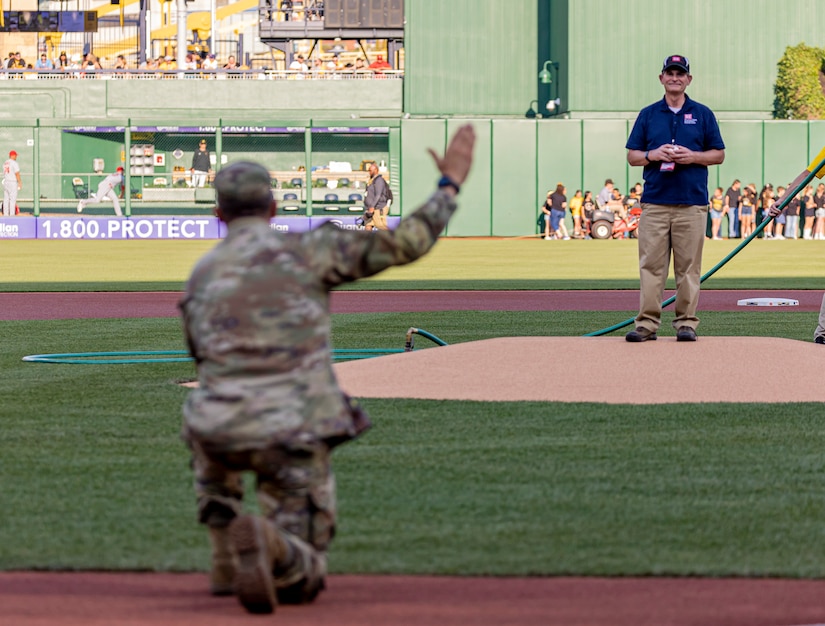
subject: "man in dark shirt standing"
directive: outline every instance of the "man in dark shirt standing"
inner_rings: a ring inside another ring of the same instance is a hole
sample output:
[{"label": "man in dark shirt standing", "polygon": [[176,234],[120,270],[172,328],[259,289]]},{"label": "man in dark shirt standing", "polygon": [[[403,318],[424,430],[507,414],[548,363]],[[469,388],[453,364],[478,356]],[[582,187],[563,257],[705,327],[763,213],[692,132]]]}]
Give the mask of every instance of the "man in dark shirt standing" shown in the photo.
[{"label": "man in dark shirt standing", "polygon": [[209,173],[211,169],[210,155],[207,149],[207,143],[205,139],[200,139],[198,150],[193,155],[191,170],[191,181],[193,187],[204,187]]},{"label": "man in dark shirt standing", "polygon": [[728,234],[729,238],[735,238],[739,237],[739,208],[741,193],[740,189],[741,183],[737,178],[728,189],[725,194],[724,207],[724,212],[728,217]]},{"label": "man in dark shirt standing", "polygon": [[633,166],[644,166],[644,186],[642,198],[642,215],[638,232],[638,244],[640,271],[640,309],[635,321],[637,327],[626,335],[626,341],[639,342],[656,339],[661,320],[661,303],[671,256],[673,260],[676,288],[674,328],[677,332],[677,341],[696,341],[697,311],[700,289],[702,252],[708,217],[708,166],[723,163],[725,148],[715,116],[709,108],[689,98],[685,92],[692,80],[688,59],[680,55],[672,55],[665,59],[659,79],[665,90],[663,99],[643,109],[639,114],[626,144],[628,163]]},{"label": "man in dark shirt standing", "polygon": [[369,167],[370,178],[367,184],[365,202],[366,211],[365,230],[388,230],[386,219],[388,208],[389,191],[387,182],[380,173],[377,165],[373,162]]}]

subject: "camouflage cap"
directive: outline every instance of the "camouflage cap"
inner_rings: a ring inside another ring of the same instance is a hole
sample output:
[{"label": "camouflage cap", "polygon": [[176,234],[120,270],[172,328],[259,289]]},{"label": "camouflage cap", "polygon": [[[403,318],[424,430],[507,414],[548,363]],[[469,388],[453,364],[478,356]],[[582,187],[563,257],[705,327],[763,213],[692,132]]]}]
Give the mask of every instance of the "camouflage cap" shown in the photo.
[{"label": "camouflage cap", "polygon": [[268,170],[256,163],[245,161],[239,161],[224,168],[215,176],[214,185],[217,195],[217,202],[222,211],[232,216],[243,215],[256,215],[268,210],[272,199],[271,179]]}]

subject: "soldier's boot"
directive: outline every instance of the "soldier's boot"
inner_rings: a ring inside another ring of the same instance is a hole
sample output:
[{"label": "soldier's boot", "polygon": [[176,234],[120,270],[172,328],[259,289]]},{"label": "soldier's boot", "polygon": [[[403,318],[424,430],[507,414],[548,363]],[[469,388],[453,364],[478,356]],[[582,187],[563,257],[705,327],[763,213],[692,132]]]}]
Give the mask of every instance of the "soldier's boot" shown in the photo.
[{"label": "soldier's boot", "polygon": [[277,597],[279,602],[283,604],[307,604],[313,602],[321,591],[325,588],[325,579],[322,577],[313,577],[301,581],[290,586],[277,589]]},{"label": "soldier's boot", "polygon": [[235,579],[235,592],[239,601],[248,612],[257,614],[272,613],[277,605],[273,575],[273,569],[276,563],[285,559],[288,547],[274,526],[259,516],[245,515],[234,519],[229,527],[229,531],[232,545],[238,556],[238,567]]},{"label": "soldier's boot", "polygon": [[[276,571],[276,592],[279,604],[309,604],[326,588],[325,579],[327,571],[327,563],[326,554],[317,552],[315,548],[295,537],[290,536],[288,540],[291,548],[291,559],[284,562],[286,571],[280,572]],[[287,580],[294,581],[297,575],[301,578],[296,582],[284,583],[283,578],[278,577],[279,573],[287,574]]]},{"label": "soldier's boot", "polygon": [[210,590],[212,595],[217,596],[233,595],[234,591],[234,580],[236,572],[236,557],[232,549],[228,527],[214,528],[210,527],[209,530],[212,549],[212,559],[210,575]]}]

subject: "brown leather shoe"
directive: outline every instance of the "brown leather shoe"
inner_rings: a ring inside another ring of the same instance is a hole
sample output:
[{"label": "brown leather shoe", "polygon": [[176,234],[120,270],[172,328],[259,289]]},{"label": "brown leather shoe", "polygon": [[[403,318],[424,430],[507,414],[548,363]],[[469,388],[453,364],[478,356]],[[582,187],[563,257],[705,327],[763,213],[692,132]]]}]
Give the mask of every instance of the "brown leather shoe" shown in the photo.
[{"label": "brown leather shoe", "polygon": [[677,331],[676,340],[680,342],[693,342],[697,341],[697,335],[695,330],[691,327],[685,326],[681,326]]},{"label": "brown leather shoe", "polygon": [[625,337],[626,341],[631,342],[636,342],[653,341],[657,339],[657,334],[655,331],[651,331],[643,327],[637,327],[632,331],[628,332]]}]

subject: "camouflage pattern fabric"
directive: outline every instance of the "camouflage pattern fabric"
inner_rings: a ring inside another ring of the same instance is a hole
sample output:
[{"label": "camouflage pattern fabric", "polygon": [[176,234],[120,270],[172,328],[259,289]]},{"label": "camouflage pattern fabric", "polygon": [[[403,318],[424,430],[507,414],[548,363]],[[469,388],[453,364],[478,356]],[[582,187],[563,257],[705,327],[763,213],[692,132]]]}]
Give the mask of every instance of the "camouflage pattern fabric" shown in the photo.
[{"label": "camouflage pattern fabric", "polygon": [[211,526],[222,527],[242,512],[243,487],[242,472],[248,469],[256,474],[256,490],[261,513],[278,528],[281,535],[291,548],[291,559],[279,564],[277,571],[273,572],[276,586],[283,588],[302,583],[305,579],[314,580],[324,579],[327,571],[327,550],[335,532],[337,514],[335,492],[335,479],[331,469],[329,448],[322,443],[300,449],[287,449],[279,447],[262,450],[207,454],[196,442],[191,444],[200,522]]},{"label": "camouflage pattern fabric", "polygon": [[425,204],[401,222],[394,231],[345,231],[329,223],[306,233],[282,233],[272,230],[265,219],[240,217],[229,222],[227,236],[195,266],[180,304],[186,337],[198,369],[199,388],[190,393],[184,405],[183,438],[198,441],[207,451],[231,451],[268,448],[280,445],[295,449],[321,441],[333,445],[355,437],[369,424],[340,391],[333,372],[330,339],[329,291],[335,286],[375,274],[391,266],[406,264],[419,258],[431,248],[456,208],[452,196],[437,190]]}]

